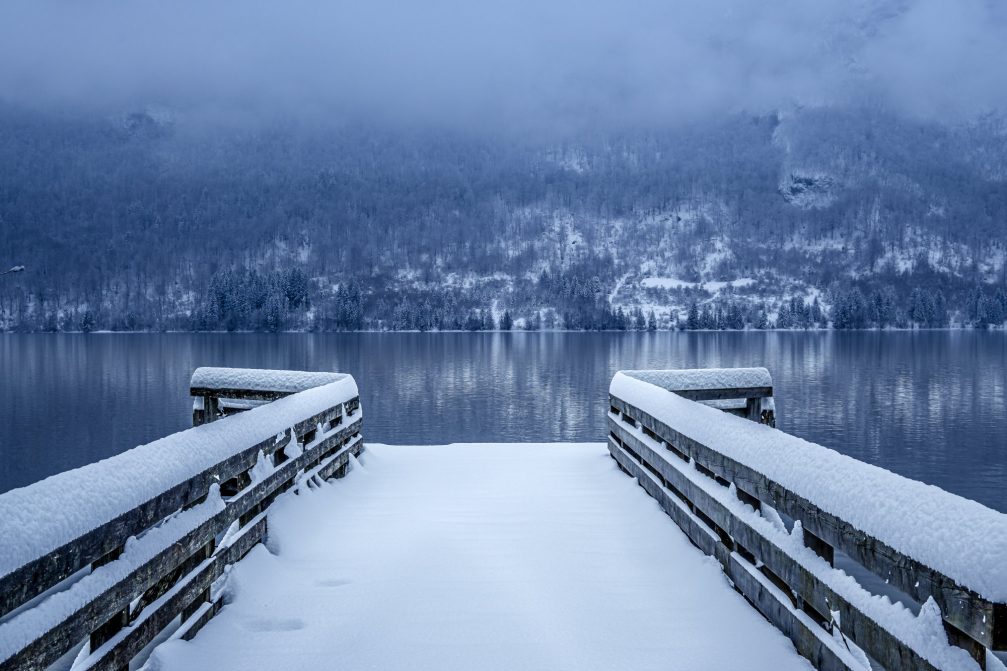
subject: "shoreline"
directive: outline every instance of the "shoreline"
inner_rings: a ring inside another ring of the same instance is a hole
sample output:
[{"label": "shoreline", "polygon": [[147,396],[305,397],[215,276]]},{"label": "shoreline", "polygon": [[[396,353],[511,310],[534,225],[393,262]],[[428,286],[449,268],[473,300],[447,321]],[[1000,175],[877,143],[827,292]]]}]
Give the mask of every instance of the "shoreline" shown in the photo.
[{"label": "shoreline", "polygon": [[570,329],[542,329],[532,330],[518,329],[504,330],[500,329],[472,330],[358,330],[332,331],[291,330],[275,331],[235,330],[196,331],[184,330],[108,330],[81,331],[77,330],[59,331],[0,331],[0,336],[15,335],[153,335],[177,334],[190,335],[208,334],[219,335],[229,334],[240,335],[288,335],[293,334],[316,335],[341,334],[531,334],[581,334],[604,333],[646,334],[673,333],[683,334],[692,333],[868,333],[961,332],[1007,332],[1007,326],[997,326],[980,328],[968,326],[951,326],[934,328],[889,328],[837,329],[833,328],[769,329],[664,329],[651,330],[617,329],[580,330]]}]

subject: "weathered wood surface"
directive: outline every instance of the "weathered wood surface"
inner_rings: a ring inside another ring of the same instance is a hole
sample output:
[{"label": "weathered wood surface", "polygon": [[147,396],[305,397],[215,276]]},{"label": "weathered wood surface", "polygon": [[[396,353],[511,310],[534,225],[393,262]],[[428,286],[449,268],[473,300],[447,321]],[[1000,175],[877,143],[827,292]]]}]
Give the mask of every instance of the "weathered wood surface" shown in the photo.
[{"label": "weathered wood surface", "polygon": [[940,607],[946,621],[982,645],[992,650],[1007,650],[1007,606],[990,601],[938,571],[898,551],[881,541],[859,530],[849,523],[829,513],[758,472],[681,433],[641,410],[611,395],[609,404],[633,425],[639,425],[719,478],[731,483],[751,497],[767,503],[791,518],[800,520],[805,529],[823,542],[844,553],[921,604],[931,596]]},{"label": "weathered wood surface", "polygon": [[[214,421],[220,417],[249,409],[240,405],[242,401],[269,402],[318,386],[337,381],[344,375],[335,373],[305,373],[298,371],[262,371],[268,374],[265,379],[255,380],[255,371],[243,369],[220,369],[212,368],[198,368],[190,381],[190,395],[201,400],[202,407],[193,408],[193,425],[196,426]],[[221,408],[222,402],[237,401],[237,404]],[[220,382],[211,386],[206,384],[212,380]],[[243,373],[253,373],[251,379]],[[200,373],[210,373],[210,378]]]},{"label": "weathered wood surface", "polygon": [[698,401],[769,398],[773,396],[773,386],[759,387],[725,388],[713,389],[669,390],[673,393],[689,400]]},{"label": "weathered wood surface", "polygon": [[820,660],[822,664],[818,668],[830,671],[855,671],[854,667],[847,665],[830,647],[824,635],[803,619],[786,603],[780,600],[778,593],[768,589],[742,566],[743,560],[726,545],[715,531],[691,510],[688,504],[662,486],[658,478],[647,471],[641,462],[634,458],[610,437],[609,449],[619,465],[644,488],[702,551],[716,558],[739,592],[768,619],[790,638],[801,655],[811,660]]},{"label": "weathered wood surface", "polygon": [[[237,536],[233,538],[227,547],[196,565],[155,603],[153,608],[141,613],[138,621],[118,636],[113,638],[100,650],[93,650],[92,659],[80,671],[113,671],[125,665],[181,613],[184,621],[182,637],[190,640],[221,608],[221,600],[209,601],[209,590],[213,581],[222,575],[226,566],[237,562],[265,537],[267,525],[264,511],[248,521]],[[276,472],[261,484],[272,483],[267,494],[253,497],[260,501],[302,472],[307,476],[316,475],[324,479],[343,476],[350,455],[358,456],[364,447],[355,433],[351,440],[341,431],[341,440],[322,443],[305,456],[319,464],[312,470],[308,465],[298,470],[296,460],[284,464],[283,473]],[[249,501],[241,508],[247,510],[255,509],[256,505]],[[204,604],[205,608],[201,613],[198,607]],[[321,456],[317,459],[313,458],[315,453]]]},{"label": "weathered wood surface", "polygon": [[0,663],[0,671],[11,669],[44,669],[61,656],[77,641],[81,640],[118,613],[129,608],[131,601],[152,587],[158,580],[189,560],[234,522],[251,511],[258,512],[265,501],[287,487],[304,469],[305,464],[320,454],[330,454],[359,433],[360,425],[355,423],[330,436],[296,458],[286,461],[264,480],[227,503],[223,510],[174,542],[148,562],[140,566],[101,594],[39,637],[13,657]]},{"label": "weathered wood surface", "polygon": [[[221,606],[208,603],[210,584],[264,536],[266,521],[263,511],[278,495],[300,481],[314,487],[314,478],[342,477],[350,457],[363,451],[358,397],[296,422],[292,432],[305,447],[297,457],[288,457],[289,433],[280,440],[273,437],[247,448],[202,473],[151,498],[147,502],[0,578],[0,614],[14,610],[91,564],[96,572],[118,557],[125,542],[173,514],[204,502],[212,484],[220,483],[225,507],[201,524],[171,541],[158,553],[47,630],[8,659],[0,661],[0,671],[44,669],[85,640],[91,640],[91,653],[84,668],[119,670],[181,614],[186,621],[183,630],[191,637]],[[274,462],[274,471],[255,484],[248,475],[261,453]],[[241,529],[224,547],[216,547],[216,540],[236,521]],[[320,429],[328,435],[311,445]]]},{"label": "weathered wood surface", "polygon": [[[710,530],[706,537],[712,537],[740,556],[748,558],[750,567],[755,571],[754,561],[761,562],[761,572],[774,583],[785,586],[792,608],[806,610],[810,608],[814,619],[831,621],[831,611],[839,611],[843,633],[888,669],[917,669],[921,671],[930,671],[937,669],[906,644],[858,609],[772,540],[740,518],[704,489],[693,482],[686,473],[687,464],[669,452],[665,455],[657,452],[610,416],[609,449],[615,454],[619,449],[639,464],[656,483],[681,500],[686,512],[671,515],[698,546],[709,554],[718,556],[693,538],[696,533],[691,522],[683,526],[681,517],[700,512]],[[802,655],[811,659],[818,655],[817,648],[800,651]],[[734,579],[729,567],[721,561],[725,570]],[[744,496],[737,496],[740,501],[747,504]],[[777,619],[767,616],[779,626]],[[626,460],[617,458],[623,466]],[[823,628],[820,632],[830,636]]]},{"label": "weathered wood surface", "polygon": [[181,580],[172,586],[159,601],[143,612],[141,617],[128,628],[112,638],[101,648],[92,650],[92,658],[86,666],[81,667],[80,671],[113,671],[122,668],[180,614],[195,603],[201,601],[209,589],[212,582],[222,575],[226,566],[235,563],[265,537],[266,521],[264,516],[245,528],[235,541],[221,552],[203,560]]},{"label": "weathered wood surface", "polygon": [[[190,505],[205,496],[211,484],[226,482],[249,470],[256,462],[259,452],[270,455],[284,447],[289,440],[289,435],[279,442],[271,437],[246,449],[196,476],[152,497],[149,501],[103,524],[62,546],[51,553],[30,562],[0,578],[0,617],[35,597],[99,558],[121,547],[129,537],[137,535],[176,511]],[[343,418],[341,404],[298,422],[294,427],[295,434],[300,437],[315,429],[318,423],[328,426],[338,425]]]},{"label": "weathered wood surface", "polygon": [[288,396],[298,392],[267,390],[229,389],[225,388],[216,388],[192,387],[189,394],[194,397],[213,398],[222,398],[263,401],[271,401]]}]

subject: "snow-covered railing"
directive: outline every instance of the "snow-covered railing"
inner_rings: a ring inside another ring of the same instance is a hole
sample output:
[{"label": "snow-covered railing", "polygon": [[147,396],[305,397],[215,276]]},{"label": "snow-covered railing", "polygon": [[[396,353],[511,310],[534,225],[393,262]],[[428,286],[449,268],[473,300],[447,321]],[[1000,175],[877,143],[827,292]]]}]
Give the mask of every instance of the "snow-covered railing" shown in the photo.
[{"label": "snow-covered railing", "polygon": [[749,368],[623,371],[626,375],[663,388],[685,398],[758,422],[775,426],[775,409],[772,379],[768,369],[761,368]]},{"label": "snow-covered railing", "polygon": [[[737,590],[792,640],[799,652],[821,669],[863,669],[868,656],[887,669],[977,669],[1007,646],[1007,515],[929,485],[906,478],[772,428],[717,411],[671,390],[686,377],[703,386],[704,371],[692,371],[676,376],[664,371],[629,371],[617,373],[610,386],[609,449],[621,468],[639,481],[700,549],[717,558]],[[724,389],[717,370],[708,376],[710,388]]]},{"label": "snow-covered railing", "polygon": [[[362,452],[362,415],[356,383],[350,375],[314,379],[322,385],[305,388],[241,414],[183,431],[96,463],[0,495],[0,671],[43,669],[60,660],[76,669],[123,669],[157,637],[169,635],[190,638],[221,608],[220,581],[228,566],[241,558],[266,535],[266,509],[280,493],[344,475],[350,456]],[[244,392],[233,378],[229,392]]]},{"label": "snow-covered railing", "polygon": [[193,412],[193,425],[197,426],[227,415],[246,410],[289,395],[344,379],[348,375],[339,373],[212,367],[200,367],[195,370],[190,381],[190,395],[194,397]]}]

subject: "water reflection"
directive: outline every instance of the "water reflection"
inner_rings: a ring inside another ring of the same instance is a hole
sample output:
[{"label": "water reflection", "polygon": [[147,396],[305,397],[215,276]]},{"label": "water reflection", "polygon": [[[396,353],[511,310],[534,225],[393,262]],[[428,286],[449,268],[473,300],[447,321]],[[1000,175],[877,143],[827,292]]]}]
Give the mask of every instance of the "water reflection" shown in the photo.
[{"label": "water reflection", "polygon": [[287,334],[41,335],[0,337],[0,409],[0,490],[21,486],[50,474],[102,458],[188,426],[191,412],[186,388],[191,370],[200,364],[346,371],[355,374],[361,386],[368,440],[417,444],[462,441],[602,441],[607,384],[614,372],[622,368],[766,365],[775,377],[780,428],[1007,511],[1007,407],[1005,403],[1007,336],[1001,333],[965,332],[885,333],[827,333],[443,334]]}]

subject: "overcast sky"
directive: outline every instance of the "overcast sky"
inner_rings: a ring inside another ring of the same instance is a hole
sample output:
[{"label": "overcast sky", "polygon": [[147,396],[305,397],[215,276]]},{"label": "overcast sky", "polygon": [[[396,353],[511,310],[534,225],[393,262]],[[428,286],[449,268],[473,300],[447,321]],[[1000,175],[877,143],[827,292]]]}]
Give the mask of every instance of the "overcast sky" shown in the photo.
[{"label": "overcast sky", "polygon": [[567,122],[628,125],[669,123],[699,115],[740,110],[759,112],[790,106],[873,101],[916,116],[955,119],[1007,108],[1007,3],[991,0],[776,0],[416,0],[412,3],[383,0],[4,0],[0,5],[0,97],[25,104],[118,109],[154,104],[191,112],[210,110],[258,115],[291,114],[323,119],[358,114],[447,123],[532,124]]}]

